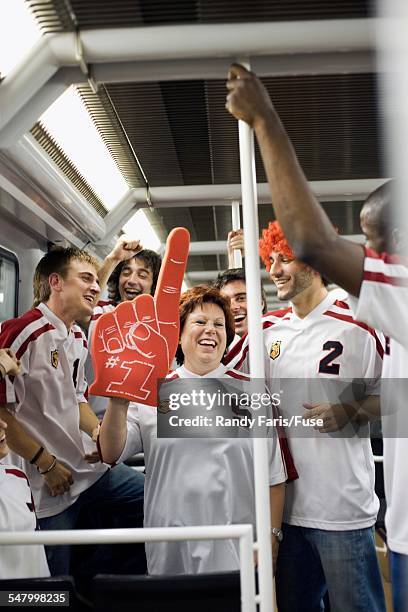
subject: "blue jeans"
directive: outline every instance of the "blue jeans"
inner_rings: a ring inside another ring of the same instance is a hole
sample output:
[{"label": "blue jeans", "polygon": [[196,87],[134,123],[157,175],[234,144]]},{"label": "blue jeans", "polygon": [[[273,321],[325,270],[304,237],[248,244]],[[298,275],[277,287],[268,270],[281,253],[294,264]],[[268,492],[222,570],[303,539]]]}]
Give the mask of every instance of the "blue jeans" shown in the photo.
[{"label": "blue jeans", "polygon": [[[121,463],[109,470],[95,483],[81,494],[71,506],[57,515],[39,519],[41,530],[55,530],[143,527],[144,475]],[[46,546],[46,552],[51,575],[67,575],[79,572],[90,576],[100,572],[107,573],[144,573],[146,569],[144,550],[144,545],[116,545],[80,546],[75,550],[70,546]]]},{"label": "blue jeans", "polygon": [[390,551],[391,570],[393,605],[394,612],[406,612],[408,609],[408,555],[398,553]]},{"label": "blue jeans", "polygon": [[380,573],[375,551],[374,532],[372,528],[343,531],[332,531],[300,527],[284,524],[283,529],[284,536],[280,546],[277,564],[276,581],[277,601],[279,612],[319,612],[324,609],[323,598],[328,590],[331,612],[385,612],[385,603]]}]

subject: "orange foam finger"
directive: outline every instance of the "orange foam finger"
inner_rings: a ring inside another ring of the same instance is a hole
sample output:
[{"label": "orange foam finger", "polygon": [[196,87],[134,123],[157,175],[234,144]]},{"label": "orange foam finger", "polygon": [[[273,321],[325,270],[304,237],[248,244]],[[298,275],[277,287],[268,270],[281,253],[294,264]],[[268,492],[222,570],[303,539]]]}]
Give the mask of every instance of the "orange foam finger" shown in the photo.
[{"label": "orange foam finger", "polygon": [[157,332],[159,332],[159,327],[157,319],[156,307],[154,299],[151,295],[144,294],[139,296],[133,300],[136,316],[138,321],[142,322],[151,327]]},{"label": "orange foam finger", "polygon": [[187,228],[175,228],[169,235],[166,244],[166,250],[160,272],[155,294],[155,299],[158,319],[160,327],[160,333],[166,338],[169,349],[169,357],[172,362],[177,348],[179,333],[179,315],[178,311],[181,289],[189,252],[190,236]]},{"label": "orange foam finger", "polygon": [[121,303],[115,310],[100,317],[96,323],[92,346],[92,357],[95,379],[90,388],[91,394],[109,397],[118,397],[153,406],[157,405],[157,380],[167,375],[169,360],[167,342],[157,331],[158,323],[154,316],[154,305],[152,296],[139,296],[135,300]]}]

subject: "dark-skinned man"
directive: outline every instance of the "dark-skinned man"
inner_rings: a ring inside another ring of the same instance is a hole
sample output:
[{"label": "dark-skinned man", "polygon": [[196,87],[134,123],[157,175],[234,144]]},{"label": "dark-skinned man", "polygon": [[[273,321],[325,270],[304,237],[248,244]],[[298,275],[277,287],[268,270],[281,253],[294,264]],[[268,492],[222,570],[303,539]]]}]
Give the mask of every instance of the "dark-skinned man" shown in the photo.
[{"label": "dark-skinned man", "polygon": [[[226,86],[229,91],[226,104],[227,110],[237,118],[246,122],[254,129],[260,149],[269,185],[275,213],[296,256],[356,297],[355,317],[390,336],[390,342],[384,362],[383,380],[393,379],[393,384],[383,384],[382,401],[382,413],[389,416],[383,420],[385,488],[388,506],[386,520],[388,543],[391,553],[394,611],[401,612],[408,609],[408,509],[405,497],[408,486],[408,440],[403,437],[406,432],[407,410],[404,399],[404,381],[408,376],[408,316],[406,305],[408,298],[408,273],[407,260],[402,252],[404,244],[399,229],[391,222],[383,239],[387,251],[381,254],[339,236],[309,186],[288,136],[264,86],[256,76],[239,65],[232,65]],[[376,207],[391,204],[392,184],[385,184],[368,196],[366,203]]]}]

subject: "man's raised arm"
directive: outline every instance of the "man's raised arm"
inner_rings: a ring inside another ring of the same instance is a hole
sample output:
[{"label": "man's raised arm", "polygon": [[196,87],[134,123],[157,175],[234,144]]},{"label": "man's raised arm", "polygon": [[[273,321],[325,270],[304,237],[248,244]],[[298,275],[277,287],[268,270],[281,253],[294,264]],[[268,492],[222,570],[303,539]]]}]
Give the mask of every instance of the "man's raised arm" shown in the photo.
[{"label": "man's raised arm", "polygon": [[239,65],[233,63],[228,76],[227,87],[229,91],[226,104],[227,110],[238,119],[245,121],[254,129],[260,149],[271,193],[272,202],[275,213],[296,256],[309,264],[326,277],[335,282],[354,295],[359,295],[363,274],[364,252],[361,246],[338,236],[326,214],[311,190],[296,155],[295,151],[267,92],[260,80],[255,75]]},{"label": "man's raised arm", "polygon": [[[114,248],[106,257],[102,263],[98,271],[98,279],[101,293],[104,290],[111,274],[119,263],[130,259],[143,249],[143,248],[139,240],[134,240],[122,235],[116,243]],[[91,316],[77,321],[83,329],[87,330],[91,320]]]},{"label": "man's raised arm", "polygon": [[103,290],[111,274],[120,262],[130,259],[143,249],[143,248],[139,240],[131,239],[126,236],[121,236],[118,240],[114,248],[106,257],[102,263],[98,273],[98,277],[101,290]]}]

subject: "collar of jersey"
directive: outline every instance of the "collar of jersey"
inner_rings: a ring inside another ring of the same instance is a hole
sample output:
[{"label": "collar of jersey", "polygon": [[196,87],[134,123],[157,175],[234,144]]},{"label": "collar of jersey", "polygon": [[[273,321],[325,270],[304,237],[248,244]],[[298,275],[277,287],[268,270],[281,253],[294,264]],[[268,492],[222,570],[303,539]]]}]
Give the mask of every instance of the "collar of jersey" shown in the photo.
[{"label": "collar of jersey", "polygon": [[65,324],[57,315],[52,312],[48,306],[44,303],[40,303],[37,307],[42,313],[47,320],[52,324],[56,331],[59,339],[64,340],[69,336],[67,328]]},{"label": "collar of jersey", "polygon": [[292,304],[292,312],[290,313],[291,321],[293,324],[299,327],[306,327],[321,316],[335,301],[339,299],[344,300],[346,296],[345,292],[341,289],[335,289],[328,292],[328,294],[306,317],[300,318],[295,314],[294,309]]},{"label": "collar of jersey", "polygon": [[221,378],[227,369],[228,368],[221,363],[217,368],[203,376],[200,376],[189,371],[183,365],[176,369],[175,373],[181,378]]}]

